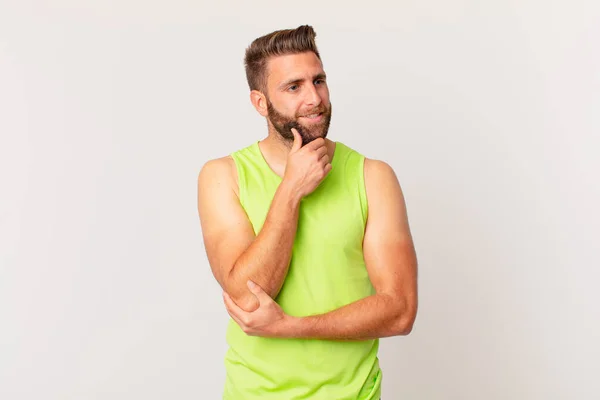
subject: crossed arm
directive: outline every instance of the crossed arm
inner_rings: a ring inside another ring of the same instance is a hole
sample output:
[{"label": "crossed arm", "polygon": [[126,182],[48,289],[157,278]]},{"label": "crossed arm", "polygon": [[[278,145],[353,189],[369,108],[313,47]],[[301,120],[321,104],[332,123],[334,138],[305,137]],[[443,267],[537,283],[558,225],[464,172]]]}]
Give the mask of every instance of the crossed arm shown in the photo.
[{"label": "crossed arm", "polygon": [[[398,335],[405,335],[411,332],[417,310],[417,261],[407,215],[403,194],[393,169],[384,162],[366,159],[365,164],[365,179],[369,211],[363,246],[364,257],[369,277],[375,289],[375,294],[324,314],[305,317],[292,317],[284,313],[261,282],[247,274],[247,292],[256,299],[252,310],[244,309],[224,286],[224,301],[228,312],[247,334],[268,337],[345,340],[363,340]],[[242,282],[238,280],[238,291]]]},{"label": "crossed arm", "polygon": [[273,198],[263,226],[258,235],[255,235],[254,230],[239,200],[236,168],[233,159],[226,157],[207,162],[198,175],[198,209],[206,251],[213,274],[221,286],[234,300],[242,310],[251,312],[259,307],[258,298],[250,292],[245,283],[250,279],[259,284],[270,297],[275,298],[282,286],[288,270],[293,242],[296,234],[300,201],[293,189],[283,181],[279,186]]}]

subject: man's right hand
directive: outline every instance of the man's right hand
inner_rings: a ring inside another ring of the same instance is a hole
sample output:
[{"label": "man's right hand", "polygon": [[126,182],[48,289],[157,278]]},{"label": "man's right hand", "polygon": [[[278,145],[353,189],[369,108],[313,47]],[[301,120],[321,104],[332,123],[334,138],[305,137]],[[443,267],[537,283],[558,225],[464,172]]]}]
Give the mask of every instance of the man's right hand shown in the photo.
[{"label": "man's right hand", "polygon": [[291,128],[294,135],[294,141],[288,157],[283,180],[292,186],[300,199],[313,192],[319,185],[331,170],[332,166],[329,159],[325,138],[318,138],[302,147],[302,138],[295,128]]}]

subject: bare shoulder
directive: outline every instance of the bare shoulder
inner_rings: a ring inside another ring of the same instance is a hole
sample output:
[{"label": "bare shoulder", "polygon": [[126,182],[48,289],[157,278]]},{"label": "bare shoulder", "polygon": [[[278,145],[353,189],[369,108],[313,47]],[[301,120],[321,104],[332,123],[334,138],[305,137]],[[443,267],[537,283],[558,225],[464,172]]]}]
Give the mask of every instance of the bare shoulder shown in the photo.
[{"label": "bare shoulder", "polygon": [[[370,159],[365,157],[364,166],[364,172],[365,182],[368,191],[370,186],[374,190],[381,185],[389,186],[390,185],[394,186],[399,184],[397,177],[392,167],[384,161],[375,159]],[[385,190],[385,187],[380,189]]]},{"label": "bare shoulder", "polygon": [[235,192],[236,196],[238,195],[237,172],[235,162],[231,156],[231,154],[223,157],[212,159],[206,162],[202,167],[198,175],[198,186],[199,190],[211,188],[217,186],[221,188],[228,187]]},{"label": "bare shoulder", "polygon": [[409,235],[406,205],[404,195],[394,169],[386,162],[379,160],[365,158],[364,168],[365,184],[369,209],[367,224],[367,230],[374,229],[381,231],[400,228],[401,232],[397,231],[393,234],[397,237]]}]

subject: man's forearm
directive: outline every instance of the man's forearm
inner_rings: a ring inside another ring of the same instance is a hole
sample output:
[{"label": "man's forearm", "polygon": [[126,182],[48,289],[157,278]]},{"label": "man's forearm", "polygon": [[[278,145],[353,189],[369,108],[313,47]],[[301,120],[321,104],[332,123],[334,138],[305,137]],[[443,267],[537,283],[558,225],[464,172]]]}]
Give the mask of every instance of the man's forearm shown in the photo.
[{"label": "man's forearm", "polygon": [[300,200],[294,190],[283,181],[279,186],[273,198],[263,226],[250,246],[240,255],[229,273],[226,290],[238,305],[247,311],[252,311],[257,308],[259,304],[257,299],[248,289],[246,283],[250,279],[260,285],[272,298],[276,297],[282,286],[288,270],[292,249],[297,227]]},{"label": "man's forearm", "polygon": [[345,340],[365,340],[398,335],[407,335],[411,331],[416,312],[416,305],[409,304],[407,300],[402,298],[384,294],[375,294],[324,314],[305,317],[291,317],[290,322],[281,333],[281,337],[312,339]]}]

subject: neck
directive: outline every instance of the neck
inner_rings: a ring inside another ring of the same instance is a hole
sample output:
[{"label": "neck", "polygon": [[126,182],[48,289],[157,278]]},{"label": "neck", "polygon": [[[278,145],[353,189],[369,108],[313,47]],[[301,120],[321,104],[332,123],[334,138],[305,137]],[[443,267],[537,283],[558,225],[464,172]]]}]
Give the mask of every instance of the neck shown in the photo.
[{"label": "neck", "polygon": [[[287,159],[291,149],[293,142],[285,139],[274,129],[269,129],[268,137],[260,141],[260,147],[264,158],[271,167],[278,175],[282,176],[287,163]],[[325,138],[328,149],[329,158],[332,159],[335,148],[335,143],[329,139]]]},{"label": "neck", "polygon": [[269,127],[268,133],[268,137],[264,139],[264,143],[269,146],[279,153],[285,153],[286,157],[290,151],[293,145],[293,141],[283,138],[273,127]]},{"label": "neck", "polygon": [[289,153],[290,153],[293,142],[283,138],[281,136],[278,132],[269,130],[268,137],[260,141],[261,146],[264,157],[267,159],[274,169],[278,169],[278,167],[285,167]]}]

